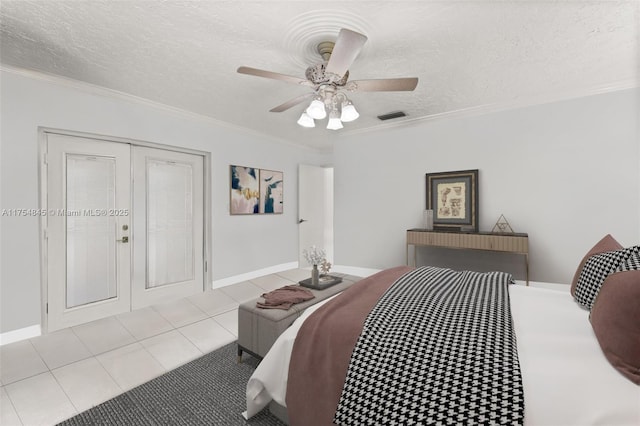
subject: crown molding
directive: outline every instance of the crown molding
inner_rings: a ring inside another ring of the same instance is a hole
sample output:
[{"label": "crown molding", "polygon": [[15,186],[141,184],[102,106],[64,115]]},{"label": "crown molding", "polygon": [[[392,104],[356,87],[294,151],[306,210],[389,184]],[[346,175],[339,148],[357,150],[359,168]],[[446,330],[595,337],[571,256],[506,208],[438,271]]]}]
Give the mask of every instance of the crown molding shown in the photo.
[{"label": "crown molding", "polygon": [[59,85],[86,93],[132,103],[167,112],[179,116],[183,118],[215,125],[226,129],[231,130],[255,137],[268,140],[272,142],[286,145],[298,149],[304,149],[319,153],[330,153],[331,149],[315,148],[297,144],[288,140],[279,138],[237,125],[220,120],[211,117],[144,98],[101,86],[53,74],[11,66],[4,64],[0,64],[0,71],[6,72],[20,76]]},{"label": "crown molding", "polygon": [[[4,64],[0,64],[0,71],[8,72],[16,75],[60,85],[87,93],[133,103],[171,113],[184,118],[211,124],[251,136],[257,137],[298,149],[304,149],[322,154],[332,154],[333,146],[317,148],[302,145],[204,115],[119,91],[53,74],[11,66]],[[339,140],[349,136],[396,128],[436,120],[469,117],[569,100],[636,88],[640,88],[640,82],[636,79],[627,79],[610,84],[597,86],[584,90],[574,90],[559,92],[509,101],[499,102],[445,112],[421,117],[409,118],[394,122],[380,124],[366,128],[340,131]]]},{"label": "crown molding", "polygon": [[553,94],[548,94],[510,101],[500,102],[445,112],[422,117],[410,118],[395,122],[382,124],[375,126],[362,129],[356,129],[343,132],[341,136],[347,136],[400,127],[405,127],[409,124],[417,124],[434,120],[460,118],[476,116],[546,104],[581,98],[620,91],[640,88],[640,82],[636,79],[629,79],[606,85],[595,86],[587,90],[557,92]]}]

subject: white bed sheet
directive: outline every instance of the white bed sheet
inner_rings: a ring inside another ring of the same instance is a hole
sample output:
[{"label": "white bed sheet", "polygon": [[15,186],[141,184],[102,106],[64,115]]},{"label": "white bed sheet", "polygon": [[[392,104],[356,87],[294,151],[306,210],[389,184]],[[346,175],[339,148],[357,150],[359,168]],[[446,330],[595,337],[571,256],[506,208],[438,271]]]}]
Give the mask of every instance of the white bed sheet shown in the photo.
[{"label": "white bed sheet", "polygon": [[[575,426],[596,425],[640,425],[640,386],[635,385],[612,367],[601,351],[588,319],[588,312],[578,307],[568,292],[512,285],[510,289],[511,306],[518,344],[519,357],[523,380],[525,399],[525,425]],[[311,307],[283,333],[257,368],[247,384],[247,410],[244,414],[247,419],[258,413],[273,400],[285,407],[287,376],[292,347],[297,333],[305,318],[329,299]]]}]

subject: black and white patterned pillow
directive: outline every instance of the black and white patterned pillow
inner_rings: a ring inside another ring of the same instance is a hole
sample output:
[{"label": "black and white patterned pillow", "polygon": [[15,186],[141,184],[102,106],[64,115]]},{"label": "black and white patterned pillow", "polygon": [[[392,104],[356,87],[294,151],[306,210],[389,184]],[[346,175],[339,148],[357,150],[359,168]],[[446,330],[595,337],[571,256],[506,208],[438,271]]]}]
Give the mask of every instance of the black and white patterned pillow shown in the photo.
[{"label": "black and white patterned pillow", "polygon": [[634,246],[627,249],[625,249],[629,251],[629,255],[626,260],[621,263],[617,271],[618,272],[623,271],[636,270],[640,270],[640,246]]},{"label": "black and white patterned pillow", "polygon": [[624,270],[639,269],[640,261],[640,245],[628,248],[618,250],[599,253],[589,257],[582,270],[576,286],[574,298],[580,305],[590,310],[604,281],[610,274]]}]

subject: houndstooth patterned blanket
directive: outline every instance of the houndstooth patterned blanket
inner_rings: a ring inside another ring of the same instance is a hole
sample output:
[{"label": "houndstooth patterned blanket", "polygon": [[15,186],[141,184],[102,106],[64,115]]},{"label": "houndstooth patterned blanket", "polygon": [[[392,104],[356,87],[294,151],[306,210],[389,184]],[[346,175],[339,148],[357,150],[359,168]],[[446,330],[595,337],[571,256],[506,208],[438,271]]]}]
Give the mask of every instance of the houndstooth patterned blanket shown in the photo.
[{"label": "houndstooth patterned blanket", "polygon": [[368,316],[351,358],[346,379],[334,420],[337,425],[401,425],[522,424],[524,417],[523,389],[507,288],[512,279],[510,275],[502,272],[482,273],[465,271],[460,272],[434,267],[421,267],[403,276],[386,292]]}]

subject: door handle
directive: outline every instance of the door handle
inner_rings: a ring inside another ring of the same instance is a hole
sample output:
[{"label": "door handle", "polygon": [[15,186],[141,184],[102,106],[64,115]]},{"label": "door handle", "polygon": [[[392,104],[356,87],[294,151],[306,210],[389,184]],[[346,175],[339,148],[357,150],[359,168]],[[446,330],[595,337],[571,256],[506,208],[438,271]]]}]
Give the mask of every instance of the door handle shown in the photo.
[{"label": "door handle", "polygon": [[306,222],[306,220],[304,219],[299,219],[298,224],[300,224],[304,222]]},{"label": "door handle", "polygon": [[122,239],[115,240],[118,242],[127,243],[129,242],[129,237],[127,236],[123,236]]}]

